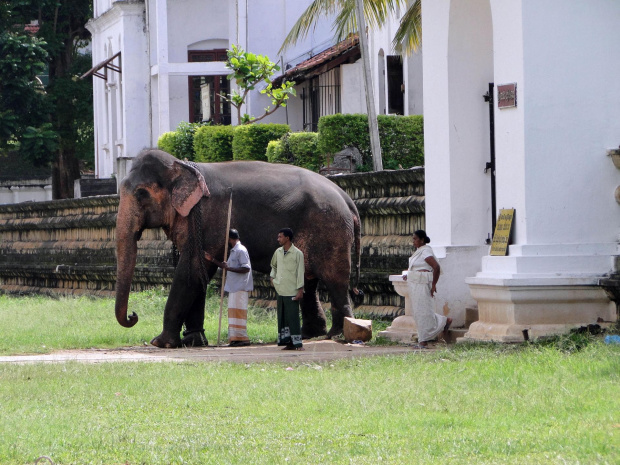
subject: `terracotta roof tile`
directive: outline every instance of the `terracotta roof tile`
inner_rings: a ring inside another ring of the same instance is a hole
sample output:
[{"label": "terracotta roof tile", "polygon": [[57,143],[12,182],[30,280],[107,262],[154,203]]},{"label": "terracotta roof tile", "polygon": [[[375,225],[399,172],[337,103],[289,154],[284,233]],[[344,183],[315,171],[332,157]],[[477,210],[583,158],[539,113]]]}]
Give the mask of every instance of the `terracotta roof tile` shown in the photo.
[{"label": "terracotta roof tile", "polygon": [[302,82],[308,78],[312,71],[319,67],[348,53],[352,53],[359,52],[359,39],[357,35],[352,36],[322,51],[316,55],[308,59],[289,69],[284,73],[273,80],[274,84],[278,85],[284,80]]}]

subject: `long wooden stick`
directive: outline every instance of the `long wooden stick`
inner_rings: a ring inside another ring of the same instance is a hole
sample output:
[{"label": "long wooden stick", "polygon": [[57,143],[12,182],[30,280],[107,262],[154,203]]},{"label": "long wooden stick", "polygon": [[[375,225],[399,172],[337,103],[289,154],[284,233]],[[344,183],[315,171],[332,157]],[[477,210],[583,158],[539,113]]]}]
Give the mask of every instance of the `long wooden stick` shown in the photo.
[{"label": "long wooden stick", "polygon": [[[221,288],[220,309],[219,316],[218,331],[217,346],[220,346],[220,340],[223,308],[224,289],[226,278],[226,269],[222,269],[222,279]],[[225,238],[225,242],[224,261],[226,261],[228,251],[229,239],[229,233],[231,220],[232,202],[232,188],[230,188],[230,197],[228,211],[226,231]]]}]

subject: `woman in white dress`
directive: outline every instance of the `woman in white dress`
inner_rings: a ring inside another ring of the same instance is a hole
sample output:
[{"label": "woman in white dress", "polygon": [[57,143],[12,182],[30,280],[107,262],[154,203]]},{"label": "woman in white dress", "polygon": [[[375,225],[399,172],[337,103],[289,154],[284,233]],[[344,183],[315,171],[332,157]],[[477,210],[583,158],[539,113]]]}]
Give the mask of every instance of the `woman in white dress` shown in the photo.
[{"label": "woman in white dress", "polygon": [[409,260],[408,270],[403,274],[403,278],[408,284],[408,291],[413,311],[413,315],[417,328],[419,346],[428,347],[428,342],[436,338],[440,333],[444,332],[444,338],[452,322],[451,318],[437,314],[434,309],[433,299],[436,292],[436,287],[440,273],[440,267],[430,246],[426,245],[431,241],[424,230],[417,230],[413,236],[413,243],[415,250]]}]

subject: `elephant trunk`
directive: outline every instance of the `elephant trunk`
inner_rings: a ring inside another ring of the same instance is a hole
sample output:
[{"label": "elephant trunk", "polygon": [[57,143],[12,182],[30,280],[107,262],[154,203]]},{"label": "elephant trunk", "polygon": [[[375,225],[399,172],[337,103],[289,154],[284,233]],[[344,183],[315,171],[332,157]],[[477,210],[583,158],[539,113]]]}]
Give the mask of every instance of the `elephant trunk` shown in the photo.
[{"label": "elephant trunk", "polygon": [[116,229],[117,263],[116,293],[115,310],[116,319],[121,326],[129,328],[135,325],[139,319],[135,312],[127,317],[128,299],[135,268],[137,255],[137,242],[140,236],[140,230],[137,224],[137,220],[140,216],[137,204],[128,193],[124,194],[121,190],[121,197],[117,219]]}]

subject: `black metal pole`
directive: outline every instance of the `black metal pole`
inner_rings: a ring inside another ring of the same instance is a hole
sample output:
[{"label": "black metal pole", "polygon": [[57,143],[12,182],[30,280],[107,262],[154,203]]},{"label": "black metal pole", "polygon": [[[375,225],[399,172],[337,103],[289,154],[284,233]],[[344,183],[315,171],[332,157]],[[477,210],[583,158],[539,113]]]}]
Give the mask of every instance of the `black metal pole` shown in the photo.
[{"label": "black metal pole", "polygon": [[496,187],[495,164],[495,139],[494,116],[494,83],[489,83],[488,88],[488,92],[484,96],[485,101],[489,103],[489,116],[490,138],[490,162],[487,162],[485,169],[485,174],[489,169],[491,172],[491,186],[492,230],[491,234],[493,235],[495,230],[497,210],[496,205]]}]

